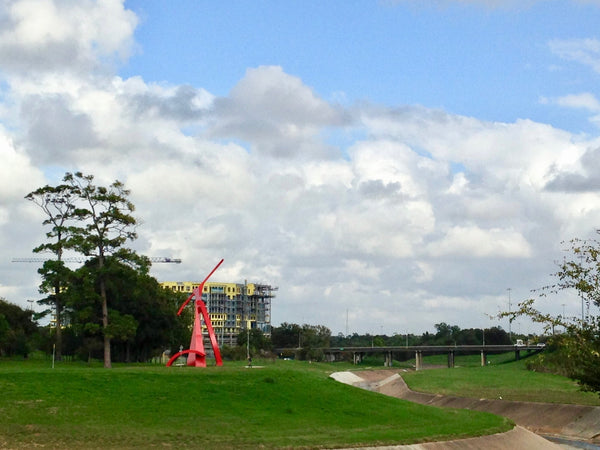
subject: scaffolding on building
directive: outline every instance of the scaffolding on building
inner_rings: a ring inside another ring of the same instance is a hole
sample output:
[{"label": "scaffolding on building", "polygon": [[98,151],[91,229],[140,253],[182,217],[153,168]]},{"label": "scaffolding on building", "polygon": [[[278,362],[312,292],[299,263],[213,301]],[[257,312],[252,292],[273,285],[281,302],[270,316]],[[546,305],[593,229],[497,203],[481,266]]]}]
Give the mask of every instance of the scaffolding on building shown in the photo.
[{"label": "scaffolding on building", "polygon": [[[271,304],[278,287],[267,284],[257,283],[250,283],[246,281],[242,284],[238,283],[231,283],[209,282],[205,283],[202,294],[202,299],[206,305],[214,331],[218,337],[221,345],[237,345],[237,335],[243,331],[250,329],[259,329],[266,336],[271,336]],[[165,288],[180,292],[190,292],[199,284],[191,282],[164,282],[160,284]]]}]

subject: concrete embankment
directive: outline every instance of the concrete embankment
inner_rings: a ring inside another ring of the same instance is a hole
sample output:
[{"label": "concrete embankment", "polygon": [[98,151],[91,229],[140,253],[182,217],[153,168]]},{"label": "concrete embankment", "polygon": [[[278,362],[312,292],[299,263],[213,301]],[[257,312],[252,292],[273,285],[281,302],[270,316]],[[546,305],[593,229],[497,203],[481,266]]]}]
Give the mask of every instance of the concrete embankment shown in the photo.
[{"label": "concrete embankment", "polygon": [[451,441],[423,443],[419,444],[362,448],[359,450],[483,450],[550,450],[563,450],[564,448],[545,439],[521,427],[518,426],[507,432],[499,434]]},{"label": "concrete embankment", "polygon": [[[451,442],[424,444],[420,447],[416,446],[390,447],[395,448],[422,449],[429,448],[441,449],[462,448],[510,448],[515,449],[528,448],[564,448],[554,444],[540,436],[565,438],[586,444],[591,448],[600,448],[600,408],[580,405],[562,405],[526,402],[516,402],[501,400],[475,399],[420,393],[410,390],[397,371],[387,370],[374,370],[376,371],[340,372],[331,376],[336,380],[362,388],[410,401],[439,407],[467,409],[485,411],[510,418],[519,426],[510,432],[498,435],[474,438],[477,442],[468,440],[455,441],[456,445]],[[519,440],[519,444],[511,445],[513,439]],[[437,445],[432,448],[427,445]]]}]

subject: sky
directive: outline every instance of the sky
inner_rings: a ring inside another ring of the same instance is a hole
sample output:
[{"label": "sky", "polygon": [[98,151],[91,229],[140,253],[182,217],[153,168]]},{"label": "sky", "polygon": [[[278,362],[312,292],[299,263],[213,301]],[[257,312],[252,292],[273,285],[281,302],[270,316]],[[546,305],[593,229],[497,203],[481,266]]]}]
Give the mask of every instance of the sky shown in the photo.
[{"label": "sky", "polygon": [[[600,215],[600,0],[514,1],[510,0],[240,1],[0,0],[0,297],[27,308],[39,297],[37,264],[12,262],[12,258],[33,257],[32,249],[46,240],[43,211],[23,197],[40,186],[58,184],[66,172],[81,171],[105,186],[120,179],[130,191],[139,225],[133,248],[144,255],[182,258],[182,264],[155,264],[150,271],[159,281],[201,281],[222,257],[225,261],[210,281],[264,283],[279,287],[272,305],[272,322],[327,325],[333,333],[397,334],[432,332],[441,321],[462,328],[501,326],[508,331],[508,320],[493,317],[533,295],[532,291],[550,284],[571,238],[595,238]],[[575,294],[540,299],[536,306],[550,314],[580,315],[581,306]],[[513,332],[536,333],[542,330],[524,318],[512,323]]]}]

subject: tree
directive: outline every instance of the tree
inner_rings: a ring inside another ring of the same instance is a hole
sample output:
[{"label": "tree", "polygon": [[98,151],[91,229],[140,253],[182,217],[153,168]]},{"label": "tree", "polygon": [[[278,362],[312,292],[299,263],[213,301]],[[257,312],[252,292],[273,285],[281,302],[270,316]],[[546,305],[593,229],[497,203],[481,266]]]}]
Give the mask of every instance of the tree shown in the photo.
[{"label": "tree", "polygon": [[148,274],[148,266],[123,263],[114,257],[108,256],[102,269],[107,296],[110,300],[109,315],[109,325],[105,331],[102,327],[102,313],[100,289],[100,272],[96,259],[91,259],[73,273],[66,298],[71,311],[71,326],[75,340],[75,351],[82,357],[96,357],[97,352],[103,349],[102,339],[105,332],[111,339],[111,361],[147,361],[152,355],[159,354],[168,349],[173,350],[190,340],[189,324],[193,321],[192,309],[186,308],[179,317],[177,312],[186,295],[162,288],[156,279]]},{"label": "tree", "polygon": [[249,336],[249,341],[250,355],[255,355],[263,351],[269,351],[272,346],[271,341],[261,330],[256,328],[253,328],[249,330],[244,330],[240,332],[237,336],[237,344],[239,347],[246,348],[248,341]]},{"label": "tree", "polygon": [[285,322],[278,327],[273,327],[271,335],[271,340],[274,348],[299,348],[300,346],[301,334],[302,330],[300,326],[296,324],[292,324]]},{"label": "tree", "polygon": [[32,311],[25,310],[14,304],[10,303],[4,299],[0,297],[0,355],[4,356],[19,355],[26,357],[30,351],[31,341],[37,331],[37,326],[32,319]]},{"label": "tree", "polygon": [[83,205],[74,209],[71,216],[81,224],[72,228],[72,245],[75,250],[86,256],[94,256],[98,268],[100,297],[102,313],[103,347],[104,351],[104,368],[111,368],[111,336],[109,330],[109,304],[106,287],[106,275],[103,270],[107,256],[111,256],[128,261],[136,261],[136,255],[124,247],[126,242],[137,238],[134,228],[137,220],[130,214],[135,210],[133,203],[128,200],[129,192],[120,181],[116,181],[108,187],[96,186],[93,181],[94,175],[85,175],[78,172],[74,174],[67,173],[63,180],[71,189],[74,194],[82,201]]},{"label": "tree", "polygon": [[[587,318],[582,309],[582,318],[570,318],[543,313],[534,307],[535,299],[531,298],[520,303],[516,311],[502,313],[499,317],[508,317],[514,320],[518,316],[527,316],[535,322],[542,324],[546,332],[552,332],[546,355],[540,356],[544,366],[551,364],[566,375],[578,382],[583,389],[600,393],[600,321],[598,317],[589,316],[590,305],[600,306],[600,243],[595,239],[586,240],[574,239],[569,242],[569,251],[572,259],[565,258],[554,275],[558,282],[538,290],[540,296],[560,295],[569,290],[575,290],[581,300],[587,304]],[[554,334],[558,327],[565,331],[561,335]]]},{"label": "tree", "polygon": [[436,324],[435,327],[437,331],[435,338],[437,344],[445,345],[449,345],[456,344],[461,329],[457,326],[451,326],[443,322],[442,323]]},{"label": "tree", "polygon": [[296,324],[282,323],[281,326],[273,328],[271,338],[274,348],[300,348],[299,355],[301,359],[314,359],[319,360],[323,356],[322,351],[318,350],[322,347],[330,347],[331,331],[327,327],[320,325],[311,325],[305,324],[301,326]]},{"label": "tree", "polygon": [[43,225],[50,225],[51,229],[45,235],[50,241],[40,245],[33,250],[36,253],[48,251],[55,255],[57,259],[44,262],[42,267],[38,270],[43,280],[40,286],[40,292],[49,294],[46,298],[39,301],[38,303],[54,306],[55,324],[56,354],[56,360],[62,360],[62,319],[64,302],[62,296],[62,291],[70,272],[62,260],[63,251],[70,247],[70,230],[67,225],[75,208],[75,197],[71,186],[63,184],[55,187],[47,185],[28,194],[25,198],[39,206],[46,215]]}]

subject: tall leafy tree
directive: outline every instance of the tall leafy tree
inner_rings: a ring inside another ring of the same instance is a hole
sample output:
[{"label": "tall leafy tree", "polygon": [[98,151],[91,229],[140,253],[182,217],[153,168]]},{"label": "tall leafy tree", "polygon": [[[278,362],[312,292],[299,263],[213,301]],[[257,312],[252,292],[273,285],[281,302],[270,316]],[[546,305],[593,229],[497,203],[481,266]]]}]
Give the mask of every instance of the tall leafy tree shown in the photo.
[{"label": "tall leafy tree", "polygon": [[125,247],[126,242],[136,239],[137,235],[135,231],[136,219],[131,215],[135,209],[133,203],[129,199],[130,191],[126,189],[123,183],[116,181],[108,187],[94,185],[94,176],[77,172],[66,174],[63,180],[82,203],[73,211],[72,216],[79,222],[79,226],[73,227],[72,245],[75,250],[86,256],[94,256],[98,268],[100,299],[101,303],[104,358],[104,368],[111,368],[111,337],[109,325],[109,301],[106,288],[107,282],[107,276],[104,269],[106,258],[110,256],[124,260],[139,260],[136,255]]},{"label": "tall leafy tree", "polygon": [[[575,317],[571,318],[544,313],[534,307],[535,299],[531,298],[520,303],[516,311],[504,312],[500,316],[514,318],[522,315],[527,316],[536,322],[544,325],[546,331],[552,332],[547,353],[541,356],[544,366],[553,365],[556,369],[578,382],[583,389],[594,391],[600,394],[600,318],[590,313],[590,307],[600,307],[600,242],[595,239],[584,240],[574,239],[569,242],[569,257],[564,259],[559,265],[559,270],[554,274],[557,282],[539,290],[541,297],[557,296],[562,304],[565,300],[563,296],[565,291],[575,291],[582,303],[581,318]],[[562,334],[554,334],[557,329],[563,330]]]},{"label": "tall leafy tree", "polygon": [[149,275],[147,266],[124,263],[109,255],[102,270],[104,277],[107,296],[110,300],[109,315],[109,325],[105,331],[102,327],[102,313],[100,291],[100,273],[96,260],[92,259],[75,271],[68,293],[68,298],[72,308],[72,329],[77,339],[76,352],[82,356],[94,357],[102,348],[103,333],[111,337],[112,361],[147,361],[151,356],[159,354],[168,349],[173,350],[190,341],[189,324],[193,321],[190,308],[185,309],[181,316],[177,315],[178,307],[185,299],[184,294],[162,288],[156,279]]},{"label": "tall leafy tree", "polygon": [[283,323],[278,327],[272,329],[271,341],[274,348],[300,348],[300,353],[299,355],[301,359],[313,359],[320,360],[323,356],[320,347],[330,347],[331,331],[327,327],[320,325],[311,325],[305,324],[301,326],[295,324]]},{"label": "tall leafy tree", "polygon": [[75,208],[75,196],[71,185],[62,184],[58,186],[51,186],[47,185],[28,194],[25,198],[39,206],[47,217],[42,224],[51,228],[46,234],[48,241],[32,250],[37,253],[44,252],[51,252],[56,258],[44,262],[42,267],[38,270],[43,280],[40,286],[40,292],[48,294],[47,298],[41,299],[39,303],[53,306],[55,319],[56,359],[62,360],[62,341],[63,309],[64,305],[63,292],[70,271],[65,265],[62,259],[64,250],[69,248],[71,244],[71,231],[68,225]]},{"label": "tall leafy tree", "polygon": [[32,319],[32,311],[23,309],[17,305],[11,303],[0,297],[0,356],[22,355],[27,358],[31,346],[32,340],[37,331],[37,325]]},{"label": "tall leafy tree", "polygon": [[271,337],[273,347],[280,348],[301,348],[301,339],[302,327],[297,324],[295,324],[284,322],[278,327],[273,327]]}]

